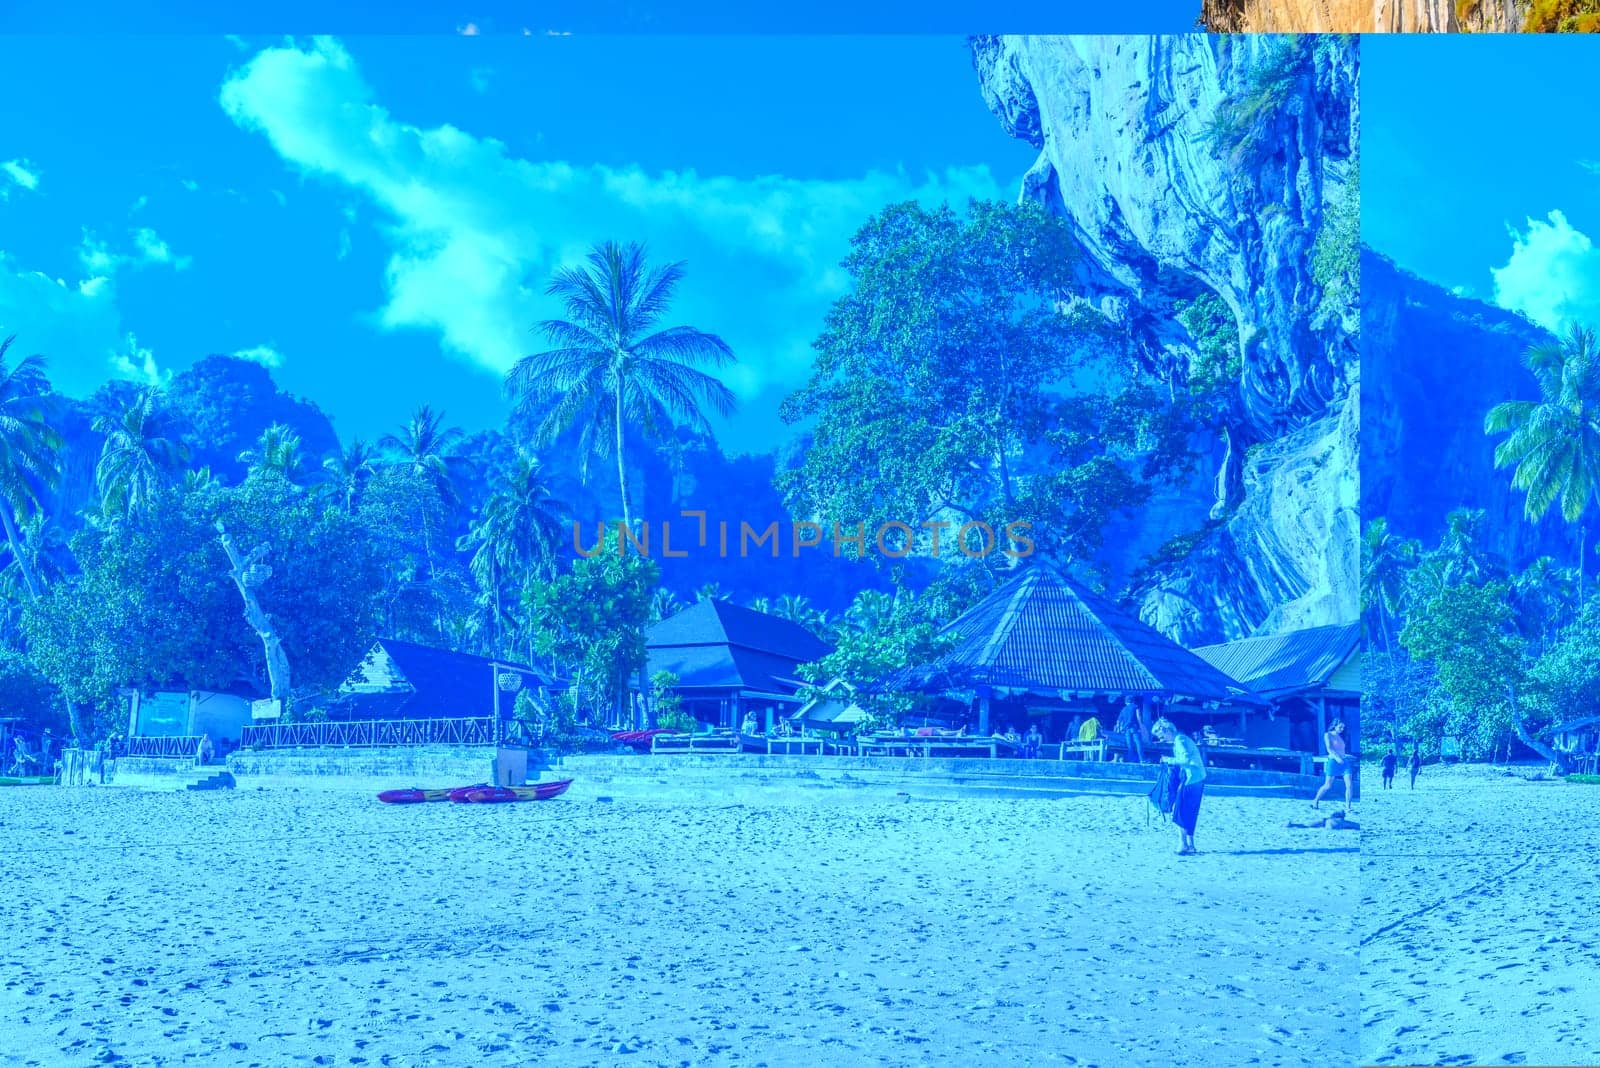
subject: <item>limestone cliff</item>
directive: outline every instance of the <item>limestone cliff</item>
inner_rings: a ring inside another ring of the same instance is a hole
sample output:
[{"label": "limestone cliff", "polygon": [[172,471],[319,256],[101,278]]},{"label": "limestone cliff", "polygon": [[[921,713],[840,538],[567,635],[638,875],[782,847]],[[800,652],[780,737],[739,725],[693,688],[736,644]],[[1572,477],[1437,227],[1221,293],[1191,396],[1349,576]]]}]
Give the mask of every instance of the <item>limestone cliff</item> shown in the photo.
[{"label": "limestone cliff", "polygon": [[1380,255],[1362,253],[1362,362],[1366,380],[1360,431],[1363,460],[1362,513],[1365,518],[1386,517],[1394,534],[1435,544],[1443,532],[1448,511],[1461,507],[1485,510],[1487,548],[1518,567],[1543,554],[1566,564],[1575,563],[1578,529],[1552,514],[1536,525],[1522,521],[1522,493],[1511,490],[1509,472],[1493,468],[1494,440],[1483,433],[1483,417],[1492,405],[1508,399],[1533,399],[1538,392],[1521,359],[1531,345],[1554,341],[1548,333],[1512,312],[1453,294],[1404,271]]},{"label": "limestone cliff", "polygon": [[1360,33],[1514,32],[1524,28],[1532,0],[1203,0],[1200,21],[1205,28],[1220,33],[1266,33],[1321,32]]},{"label": "limestone cliff", "polygon": [[[1357,384],[1355,284],[1352,277],[1316,279],[1312,264],[1316,238],[1341,204],[1353,219],[1355,204],[1345,193],[1358,140],[1357,44],[1352,40],[1190,37],[1063,38],[1007,37],[975,40],[975,62],[988,103],[1012,133],[1041,149],[1021,191],[1068,219],[1083,253],[1079,287],[1126,331],[1140,357],[1155,370],[1195,360],[1198,344],[1174,315],[1180,302],[1213,293],[1234,315],[1243,360],[1225,439],[1217,445],[1219,498],[1163,511],[1187,552],[1170,555],[1137,590],[1145,619],[1180,641],[1193,643],[1356,618],[1358,607]],[[1213,123],[1227,109],[1252,115],[1248,150],[1220,150]],[[1271,107],[1234,108],[1243,97]]]}]

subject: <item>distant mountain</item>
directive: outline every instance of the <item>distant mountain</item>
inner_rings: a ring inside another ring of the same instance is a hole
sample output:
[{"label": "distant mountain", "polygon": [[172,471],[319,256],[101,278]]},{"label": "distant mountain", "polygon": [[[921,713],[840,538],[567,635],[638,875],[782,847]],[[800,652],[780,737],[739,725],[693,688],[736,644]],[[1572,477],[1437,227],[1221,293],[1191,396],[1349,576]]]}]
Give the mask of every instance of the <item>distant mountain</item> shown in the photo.
[{"label": "distant mountain", "polygon": [[279,422],[293,429],[300,437],[302,451],[311,467],[319,466],[322,458],[340,447],[329,417],[312,401],[292,396],[278,388],[267,368],[258,363],[226,355],[209,355],[174,377],[166,391],[165,406],[183,428],[191,450],[190,467],[209,466],[216,476],[232,483],[244,477],[247,466],[238,459],[240,453],[255,446],[265,428]]},{"label": "distant mountain", "polygon": [[1538,389],[1521,361],[1529,346],[1555,340],[1545,330],[1510,311],[1451,293],[1404,270],[1380,254],[1364,248],[1361,263],[1361,358],[1363,389],[1360,430],[1362,462],[1361,510],[1364,520],[1386,515],[1395,534],[1435,543],[1443,532],[1446,513],[1458,507],[1485,509],[1492,550],[1519,566],[1544,553],[1566,564],[1574,561],[1576,528],[1551,515],[1535,526],[1522,519],[1523,495],[1510,488],[1510,472],[1493,468],[1494,439],[1483,432],[1483,417],[1494,404],[1510,399],[1534,399]]}]

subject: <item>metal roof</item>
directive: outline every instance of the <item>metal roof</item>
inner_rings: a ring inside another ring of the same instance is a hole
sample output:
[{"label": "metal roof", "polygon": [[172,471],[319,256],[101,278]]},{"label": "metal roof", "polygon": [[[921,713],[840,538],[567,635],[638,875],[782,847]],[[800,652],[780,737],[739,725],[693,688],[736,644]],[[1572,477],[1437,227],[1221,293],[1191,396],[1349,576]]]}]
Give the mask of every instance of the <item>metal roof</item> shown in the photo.
[{"label": "metal roof", "polygon": [[1271,697],[1326,687],[1333,675],[1357,649],[1360,639],[1360,623],[1353,622],[1304,629],[1197,647],[1194,653],[1263,696]]},{"label": "metal roof", "polygon": [[1593,728],[1600,728],[1600,716],[1590,716],[1569,721],[1548,728],[1547,733],[1554,735],[1583,732]]},{"label": "metal roof", "polygon": [[887,688],[928,692],[984,687],[1062,694],[1146,694],[1214,701],[1249,695],[1247,689],[1230,676],[1172,641],[1122,608],[1046,564],[1036,564],[940,630],[958,641],[952,650],[933,664],[901,672]]},{"label": "metal roof", "polygon": [[726,689],[767,693],[791,693],[801,687],[795,677],[797,665],[817,660],[831,653],[833,648],[803,627],[788,620],[722,601],[702,601],[650,627],[646,633],[649,675],[666,669],[677,676],[679,691]]}]

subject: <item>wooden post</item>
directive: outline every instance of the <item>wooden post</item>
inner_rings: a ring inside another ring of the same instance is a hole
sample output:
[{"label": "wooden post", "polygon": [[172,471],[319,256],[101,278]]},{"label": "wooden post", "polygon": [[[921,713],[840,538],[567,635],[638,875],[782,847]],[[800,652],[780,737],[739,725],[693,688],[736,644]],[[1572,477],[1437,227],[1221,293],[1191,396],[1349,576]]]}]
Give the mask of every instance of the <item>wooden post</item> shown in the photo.
[{"label": "wooden post", "polygon": [[990,723],[990,696],[986,693],[979,697],[978,735],[982,737],[987,737],[991,734]]}]

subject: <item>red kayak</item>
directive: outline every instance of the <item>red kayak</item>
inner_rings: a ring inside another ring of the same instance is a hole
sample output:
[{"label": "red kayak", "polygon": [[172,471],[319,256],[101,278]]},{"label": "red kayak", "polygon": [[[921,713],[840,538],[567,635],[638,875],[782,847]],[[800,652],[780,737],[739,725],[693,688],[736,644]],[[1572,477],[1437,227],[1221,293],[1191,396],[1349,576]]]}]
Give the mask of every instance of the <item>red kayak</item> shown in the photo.
[{"label": "red kayak", "polygon": [[377,797],[381,802],[392,804],[411,804],[449,800],[451,791],[446,789],[425,790],[412,788],[414,789],[398,789],[381,792]]},{"label": "red kayak", "polygon": [[463,797],[458,798],[452,794],[451,801],[463,801],[469,803],[494,803],[549,800],[565,792],[571,784],[572,779],[535,784],[525,787],[503,787],[495,786],[481,787],[467,790]]}]

